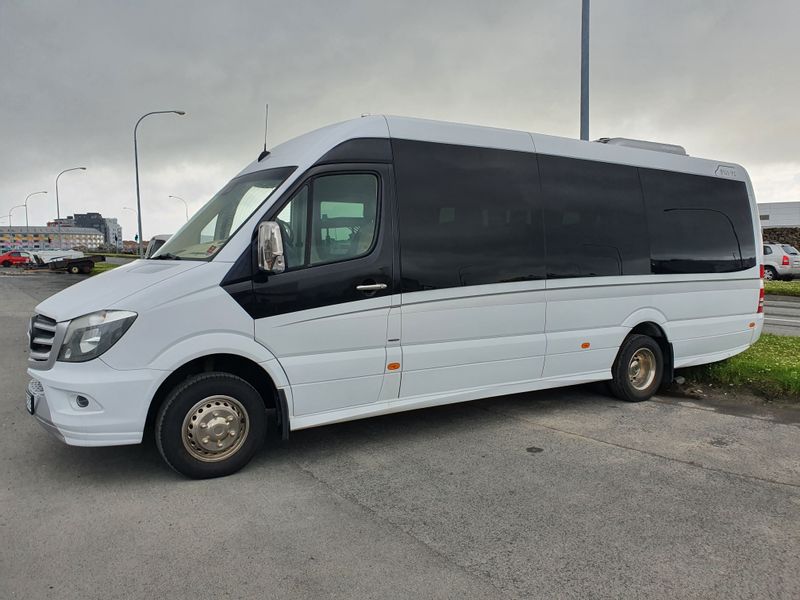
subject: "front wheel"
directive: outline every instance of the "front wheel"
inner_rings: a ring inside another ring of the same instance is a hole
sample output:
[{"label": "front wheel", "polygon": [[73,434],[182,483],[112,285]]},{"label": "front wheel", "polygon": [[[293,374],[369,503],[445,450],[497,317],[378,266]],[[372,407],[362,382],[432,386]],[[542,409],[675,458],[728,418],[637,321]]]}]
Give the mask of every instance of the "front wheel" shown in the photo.
[{"label": "front wheel", "polygon": [[244,379],[228,373],[212,372],[193,376],[177,386],[169,395],[159,410],[156,422],[156,442],[160,453],[170,467],[188,477],[198,479],[218,477],[234,473],[246,465],[262,445],[266,436],[267,423],[265,406],[259,393]]},{"label": "front wheel", "polygon": [[639,402],[651,398],[661,384],[664,370],[663,354],[659,345],[653,338],[643,335],[630,335],[623,343],[612,368],[613,379],[610,383],[611,390],[615,396],[622,400],[630,402]]},{"label": "front wheel", "polygon": [[9,268],[11,266],[11,262],[7,260],[6,260],[2,262],[2,266],[5,268]]}]

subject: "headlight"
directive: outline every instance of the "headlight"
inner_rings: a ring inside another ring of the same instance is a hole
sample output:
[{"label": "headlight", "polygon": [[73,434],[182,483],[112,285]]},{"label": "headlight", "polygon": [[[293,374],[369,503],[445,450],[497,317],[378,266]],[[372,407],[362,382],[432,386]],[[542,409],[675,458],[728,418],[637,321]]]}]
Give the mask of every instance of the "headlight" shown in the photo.
[{"label": "headlight", "polygon": [[58,360],[68,362],[85,362],[100,356],[115,344],[129,328],[138,315],[134,312],[113,310],[103,310],[74,319],[70,322],[63,342],[59,351]]}]

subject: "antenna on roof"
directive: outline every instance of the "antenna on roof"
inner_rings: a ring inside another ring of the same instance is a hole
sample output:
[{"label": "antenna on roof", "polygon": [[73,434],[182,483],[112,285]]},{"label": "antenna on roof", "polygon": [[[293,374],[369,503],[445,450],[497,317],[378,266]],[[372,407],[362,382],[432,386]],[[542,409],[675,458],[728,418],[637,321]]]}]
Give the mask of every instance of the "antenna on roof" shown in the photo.
[{"label": "antenna on roof", "polygon": [[268,106],[268,102],[265,107],[265,117],[264,140],[264,144],[262,152],[258,156],[257,162],[259,162],[269,155],[269,151],[267,149],[267,138],[268,116],[268,110],[269,104]]}]

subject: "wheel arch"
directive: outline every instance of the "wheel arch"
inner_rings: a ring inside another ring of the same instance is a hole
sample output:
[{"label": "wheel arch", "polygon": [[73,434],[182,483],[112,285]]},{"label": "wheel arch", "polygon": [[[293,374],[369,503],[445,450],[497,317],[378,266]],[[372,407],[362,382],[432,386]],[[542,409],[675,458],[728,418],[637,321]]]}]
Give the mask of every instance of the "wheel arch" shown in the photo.
[{"label": "wheel arch", "polygon": [[276,384],[276,378],[266,369],[264,364],[238,354],[219,352],[195,357],[176,368],[162,381],[154,393],[149,406],[145,422],[145,428],[152,428],[159,409],[171,391],[181,382],[194,375],[210,372],[224,372],[240,377],[253,386],[262,398],[266,410],[274,410],[277,420],[278,431],[285,440],[288,435],[290,414],[286,392]]},{"label": "wheel arch", "polygon": [[664,362],[663,374],[661,384],[662,388],[670,385],[674,377],[674,353],[672,345],[662,324],[651,320],[644,320],[632,326],[625,339],[632,335],[645,335],[654,339],[661,349]]}]

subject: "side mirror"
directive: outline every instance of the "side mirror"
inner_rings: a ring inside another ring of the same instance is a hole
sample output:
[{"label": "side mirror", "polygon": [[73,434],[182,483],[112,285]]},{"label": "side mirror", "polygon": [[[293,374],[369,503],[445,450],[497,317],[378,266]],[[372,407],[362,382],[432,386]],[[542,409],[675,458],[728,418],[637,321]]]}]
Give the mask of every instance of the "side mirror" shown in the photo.
[{"label": "side mirror", "polygon": [[259,223],[258,234],[258,265],[260,270],[275,273],[282,273],[285,269],[285,262],[281,231],[277,222],[268,221]]}]

